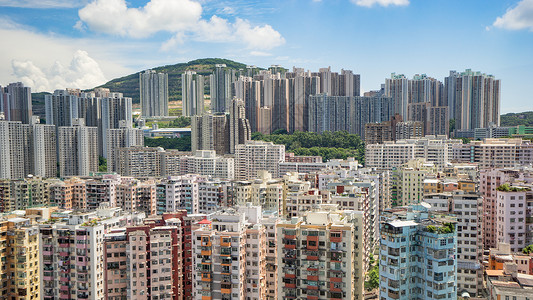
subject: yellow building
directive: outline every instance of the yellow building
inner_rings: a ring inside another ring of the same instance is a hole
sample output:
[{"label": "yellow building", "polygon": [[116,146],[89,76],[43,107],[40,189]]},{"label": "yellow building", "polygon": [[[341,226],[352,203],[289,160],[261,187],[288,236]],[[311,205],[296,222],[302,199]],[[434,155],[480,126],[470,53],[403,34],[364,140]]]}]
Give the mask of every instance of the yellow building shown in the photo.
[{"label": "yellow building", "polygon": [[0,280],[1,278],[0,287],[0,298],[5,299],[7,296],[7,262],[6,264],[7,258],[7,228],[8,228],[6,220],[0,220]]},{"label": "yellow building", "polygon": [[[39,263],[39,229],[35,226],[31,226],[29,219],[21,218],[12,218],[7,220],[1,228],[2,232],[2,240],[4,236],[3,233],[6,232],[5,247],[2,251],[6,248],[5,255],[6,261],[2,266],[2,271],[7,273],[6,280],[2,281],[2,286],[7,286],[2,291],[2,299],[25,300],[35,300],[40,299],[39,290],[40,290]],[[4,272],[2,275],[4,279]]]}]

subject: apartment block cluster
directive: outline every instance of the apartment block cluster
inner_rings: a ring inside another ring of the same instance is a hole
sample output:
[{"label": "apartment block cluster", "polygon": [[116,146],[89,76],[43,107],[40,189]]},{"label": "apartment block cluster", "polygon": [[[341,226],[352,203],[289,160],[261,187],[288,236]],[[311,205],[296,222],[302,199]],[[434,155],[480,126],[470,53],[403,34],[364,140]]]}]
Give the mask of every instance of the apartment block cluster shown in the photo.
[{"label": "apartment block cluster", "polygon": [[[526,299],[533,288],[533,233],[533,143],[527,139],[531,133],[528,127],[499,128],[500,80],[477,71],[453,72],[443,82],[422,74],[411,79],[393,73],[380,90],[360,95],[360,76],[347,69],[337,73],[326,67],[316,72],[295,68],[290,72],[276,65],[264,71],[252,66],[240,71],[217,64],[209,79],[190,70],[181,75],[183,115],[191,117],[191,153],[145,146],[142,130],[133,127],[132,99],[105,89],[84,92],[68,88],[46,96],[46,125],[32,115],[30,89],[18,83],[0,89],[0,248],[3,261],[1,298],[15,299],[343,299]],[[361,136],[366,142],[364,166],[353,158],[324,161],[319,156],[296,156],[281,145],[251,139],[252,132],[270,133],[288,131],[347,131]],[[149,70],[140,74],[141,117],[155,119],[168,117],[168,76]],[[107,172],[98,172],[99,155],[107,159]],[[211,110],[205,108],[207,82],[209,86]],[[466,143],[458,137],[473,137],[480,138]],[[455,132],[450,132],[449,121],[455,119]]]},{"label": "apartment block cluster", "polygon": [[331,71],[331,68],[322,68],[317,72],[306,71],[301,68],[293,68],[292,72],[275,65],[264,71],[250,65],[246,70],[235,70],[222,65],[217,65],[209,80],[211,105],[211,113],[204,110],[205,84],[204,76],[188,71],[182,75],[183,116],[201,116],[229,112],[234,98],[242,100],[244,105],[244,117],[248,120],[250,131],[268,134],[280,130],[289,132],[302,131],[320,132],[327,131],[347,131],[358,135],[365,139],[369,130],[369,143],[430,135],[450,135],[449,120],[456,119],[455,131],[460,135],[470,130],[492,126],[499,126],[500,82],[494,76],[468,70],[461,73],[452,70],[443,83],[424,74],[408,79],[405,75],[392,73],[391,78],[386,79],[380,90],[367,92],[362,97],[360,90],[360,76],[349,70],[343,70],[339,73]]},{"label": "apartment block cluster", "polygon": [[5,268],[2,297],[24,299],[122,299],[128,297],[139,299],[270,299],[312,297],[319,299],[363,299],[365,274],[370,265],[369,255],[378,246],[379,175],[370,174],[372,170],[358,169],[356,164],[338,161],[337,166],[312,175],[294,173],[275,179],[267,171],[262,171],[252,181],[226,181],[198,175],[171,176],[165,179],[144,180],[110,174],[64,180],[33,177],[20,180],[4,180],[1,185],[2,204],[5,210],[2,216],[1,236],[5,237],[6,262],[15,269]]}]

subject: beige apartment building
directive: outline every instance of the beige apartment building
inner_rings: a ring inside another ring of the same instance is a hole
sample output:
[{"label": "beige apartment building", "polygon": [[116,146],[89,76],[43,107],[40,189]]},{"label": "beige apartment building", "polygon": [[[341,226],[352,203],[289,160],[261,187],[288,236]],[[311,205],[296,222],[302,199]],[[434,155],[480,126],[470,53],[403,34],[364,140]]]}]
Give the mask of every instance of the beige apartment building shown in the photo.
[{"label": "beige apartment building", "polygon": [[363,299],[364,287],[364,258],[361,252],[363,245],[362,230],[364,221],[362,213],[347,211],[324,211],[309,212],[304,217],[293,218],[289,221],[283,221],[277,224],[277,246],[278,298],[289,299],[309,298],[314,299]]}]

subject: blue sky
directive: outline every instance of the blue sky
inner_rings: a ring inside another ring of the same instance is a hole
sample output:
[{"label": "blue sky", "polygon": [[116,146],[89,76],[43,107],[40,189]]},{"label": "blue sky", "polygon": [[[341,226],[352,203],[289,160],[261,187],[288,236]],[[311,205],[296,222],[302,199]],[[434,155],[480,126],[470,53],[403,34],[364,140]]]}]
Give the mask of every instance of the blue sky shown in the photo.
[{"label": "blue sky", "polygon": [[90,88],[113,78],[151,67],[207,57],[220,57],[264,67],[277,63],[289,68],[293,66],[314,70],[328,66],[337,71],[342,68],[361,73],[362,91],[377,89],[392,72],[403,73],[409,77],[421,73],[443,80],[450,70],[463,70],[469,68],[491,74],[502,80],[502,113],[533,110],[533,97],[529,92],[533,76],[533,0],[262,0],[236,1],[193,0],[0,0],[0,35],[2,39],[0,50],[0,85],[17,80],[22,81],[37,91],[68,87]]}]

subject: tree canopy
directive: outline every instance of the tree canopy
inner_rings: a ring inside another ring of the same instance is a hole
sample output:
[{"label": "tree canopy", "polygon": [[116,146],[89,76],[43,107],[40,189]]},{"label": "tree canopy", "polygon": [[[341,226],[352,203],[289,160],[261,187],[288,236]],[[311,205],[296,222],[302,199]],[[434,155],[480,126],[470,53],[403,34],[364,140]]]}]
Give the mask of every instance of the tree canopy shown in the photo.
[{"label": "tree canopy", "polygon": [[363,164],[365,147],[359,136],[355,134],[350,134],[345,131],[332,132],[326,131],[321,134],[312,132],[302,132],[298,131],[288,135],[285,131],[275,131],[273,134],[267,135],[257,132],[252,134],[252,140],[262,140],[285,145],[286,151],[295,153],[295,155],[303,155],[322,156],[324,160],[337,159],[345,159],[349,157],[354,157]]}]

